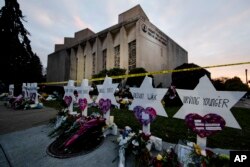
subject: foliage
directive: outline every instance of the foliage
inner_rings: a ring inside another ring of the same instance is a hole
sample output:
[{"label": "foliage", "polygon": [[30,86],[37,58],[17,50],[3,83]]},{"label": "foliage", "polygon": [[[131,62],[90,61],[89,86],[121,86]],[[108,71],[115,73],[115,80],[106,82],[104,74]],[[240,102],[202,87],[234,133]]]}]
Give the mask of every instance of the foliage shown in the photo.
[{"label": "foliage", "polygon": [[109,70],[108,71],[108,76],[113,76],[124,75],[126,71],[126,69],[116,68],[118,67],[114,68],[113,68]]},{"label": "foliage", "polygon": [[107,75],[108,71],[109,70],[105,69],[103,70],[98,73],[93,75],[92,78],[98,78],[105,77]]},{"label": "foliage", "polygon": [[[28,38],[29,32],[25,28],[22,21],[25,21],[21,10],[17,0],[5,0],[5,6],[2,7],[0,11],[0,49],[3,54],[1,55],[0,60],[0,77],[2,81],[6,84],[14,83],[31,82],[39,82],[42,77],[42,66],[39,57],[35,54],[34,54],[30,45],[30,41]],[[6,76],[6,71],[8,73]]]},{"label": "foliage", "polygon": [[[109,70],[105,69],[101,71],[97,74],[95,74],[91,77],[94,78],[101,78],[107,76],[105,75],[110,76],[114,76],[125,75],[126,69],[123,69],[115,67],[116,68],[113,68]],[[122,79],[115,79],[114,78],[113,83],[120,83]],[[100,84],[103,82],[97,81],[93,82],[96,84]]]},{"label": "foliage", "polygon": [[225,83],[227,79],[228,81],[228,78],[222,77],[221,78],[213,79],[212,82],[216,90],[221,90],[219,91],[225,90]]},{"label": "foliage", "polygon": [[[172,73],[172,85],[176,86],[176,88],[181,89],[190,89],[190,90],[194,89],[199,82],[199,79],[205,75],[207,75],[210,79],[210,74],[207,70],[203,69],[199,69],[201,70],[195,70],[179,72]],[[199,66],[195,64],[192,63],[188,64],[189,63],[185,63],[175,68],[175,70],[185,69],[194,68],[198,68]]]},{"label": "foliage", "polygon": [[215,90],[230,91],[245,91],[249,90],[248,85],[244,84],[241,80],[240,78],[235,76],[236,77],[230,78],[224,78],[226,77],[219,78],[212,80],[212,82],[214,86],[217,89]]},{"label": "foliage", "polygon": [[63,100],[61,98],[60,100],[48,101],[43,101],[43,104],[48,107],[53,108],[59,111],[61,111],[64,107],[65,109],[65,105]]},{"label": "foliage", "polygon": [[236,77],[226,80],[225,85],[225,89],[229,91],[246,91],[248,90],[248,86],[242,82],[240,78],[239,77]]},{"label": "foliage", "polygon": [[[129,77],[126,82],[126,85],[129,85],[131,87],[140,87],[140,86],[143,81],[145,77],[146,76],[140,76],[138,77]],[[144,68],[140,67],[132,69],[129,71],[129,74],[134,74],[147,73],[147,72]],[[148,76],[153,78],[153,76],[152,75]],[[154,84],[154,80],[153,83],[153,87],[155,87]]]}]

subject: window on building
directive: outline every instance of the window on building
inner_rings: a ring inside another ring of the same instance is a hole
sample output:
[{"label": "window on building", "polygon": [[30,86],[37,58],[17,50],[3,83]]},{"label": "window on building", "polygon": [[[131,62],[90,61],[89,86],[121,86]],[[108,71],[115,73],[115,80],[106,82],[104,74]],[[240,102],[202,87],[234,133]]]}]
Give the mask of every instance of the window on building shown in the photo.
[{"label": "window on building", "polygon": [[136,68],[136,40],[133,41],[128,44],[129,46],[128,45],[129,53],[128,68],[130,70]]},{"label": "window on building", "polygon": [[117,45],[119,46],[114,47],[114,67],[120,67],[120,45]]},{"label": "window on building", "polygon": [[103,55],[102,53],[103,57],[103,69],[106,69],[107,61],[107,49],[106,49],[104,50],[103,51]]},{"label": "window on building", "polygon": [[84,78],[86,78],[86,55],[84,55],[83,66],[83,70]]},{"label": "window on building", "polygon": [[92,55],[92,74],[95,74],[96,64],[96,56],[94,52]]}]

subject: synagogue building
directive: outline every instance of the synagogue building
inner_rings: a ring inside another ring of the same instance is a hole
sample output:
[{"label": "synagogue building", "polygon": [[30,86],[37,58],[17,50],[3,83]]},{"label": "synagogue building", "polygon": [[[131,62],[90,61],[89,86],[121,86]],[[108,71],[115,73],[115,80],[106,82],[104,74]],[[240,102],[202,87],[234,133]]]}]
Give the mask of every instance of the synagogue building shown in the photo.
[{"label": "synagogue building", "polygon": [[[55,48],[54,52],[48,55],[47,70],[47,82],[52,82],[74,80],[90,79],[94,73],[95,75],[102,70],[117,67],[126,69],[128,73],[132,68],[143,67],[149,72],[164,70],[170,70],[185,63],[188,63],[188,52],[180,46],[172,39],[150,22],[140,5],[138,5],[118,15],[118,23],[108,28],[96,33],[87,28],[75,33],[73,37],[64,37],[64,44],[55,44]],[[162,84],[163,87],[168,87],[171,83],[171,74],[166,74],[162,75],[154,75],[154,85]]]}]

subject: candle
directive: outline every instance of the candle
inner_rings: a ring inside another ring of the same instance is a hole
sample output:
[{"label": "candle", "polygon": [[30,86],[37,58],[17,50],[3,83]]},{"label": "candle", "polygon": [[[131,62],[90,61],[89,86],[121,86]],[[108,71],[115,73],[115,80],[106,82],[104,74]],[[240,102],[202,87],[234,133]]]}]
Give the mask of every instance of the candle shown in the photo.
[{"label": "candle", "polygon": [[109,124],[112,125],[114,122],[114,116],[110,116],[109,120]]}]

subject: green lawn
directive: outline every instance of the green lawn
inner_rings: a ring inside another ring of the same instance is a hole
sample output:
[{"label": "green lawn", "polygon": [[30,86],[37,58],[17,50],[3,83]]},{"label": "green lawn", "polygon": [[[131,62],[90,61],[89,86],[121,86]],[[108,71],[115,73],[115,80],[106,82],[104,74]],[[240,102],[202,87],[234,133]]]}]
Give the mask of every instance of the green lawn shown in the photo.
[{"label": "green lawn", "polygon": [[[242,130],[231,128],[226,127],[220,132],[211,137],[208,137],[207,142],[208,147],[216,148],[231,149],[239,149],[243,150],[250,149],[250,126],[249,122],[250,118],[250,109],[240,108],[232,108],[232,112],[236,119],[239,123],[242,128]],[[169,117],[165,117],[157,116],[156,120],[151,124],[151,131],[152,135],[162,138],[165,142],[178,143],[178,141],[182,139],[196,142],[196,134],[194,133],[186,127],[184,120],[178,119],[173,118],[173,115],[177,112],[179,108],[175,107],[167,108],[166,111]],[[115,123],[121,128],[127,125],[131,126],[135,131],[140,129],[143,127],[139,123],[135,118],[132,111],[114,109],[110,114],[115,116]]]},{"label": "green lawn", "polygon": [[[242,128],[242,130],[231,128],[225,127],[223,131],[218,133],[211,137],[208,137],[207,143],[208,147],[215,148],[231,149],[250,150],[250,122],[249,124],[250,116],[250,109],[240,108],[232,108],[231,110],[236,119]],[[162,138],[165,142],[176,143],[180,140],[196,141],[196,135],[187,128],[185,124],[184,120],[178,119],[173,118],[173,115],[178,111],[179,107],[172,107],[170,108],[166,108],[166,111],[169,117],[164,117],[158,116],[155,120],[151,125],[151,131],[152,135]],[[123,128],[126,126],[130,126],[134,131],[138,131],[143,127],[139,123],[134,116],[133,112],[128,110],[112,109],[111,113],[115,118],[115,122],[119,128]],[[45,102],[44,105],[50,107],[56,108],[58,111],[61,107],[60,102]],[[95,108],[89,108],[88,113],[89,115],[93,112],[100,112]]]}]

